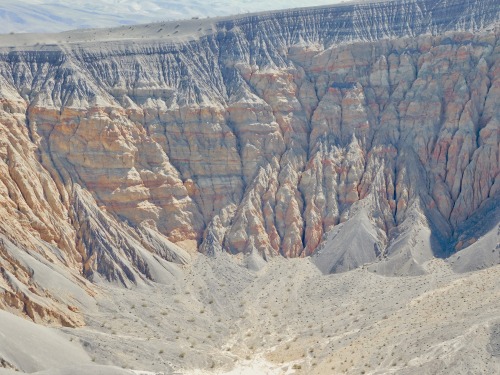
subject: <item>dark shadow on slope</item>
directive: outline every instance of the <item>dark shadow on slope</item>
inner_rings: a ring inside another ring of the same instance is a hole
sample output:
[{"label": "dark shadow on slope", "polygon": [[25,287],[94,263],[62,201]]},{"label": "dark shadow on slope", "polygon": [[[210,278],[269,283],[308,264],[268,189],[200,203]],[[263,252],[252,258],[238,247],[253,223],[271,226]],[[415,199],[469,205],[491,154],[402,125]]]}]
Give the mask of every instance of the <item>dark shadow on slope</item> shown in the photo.
[{"label": "dark shadow on slope", "polygon": [[500,264],[500,198],[496,196],[485,201],[481,207],[467,220],[457,228],[449,246],[450,255],[447,260],[456,272],[468,272],[493,266]]},{"label": "dark shadow on slope", "polygon": [[[429,214],[429,212],[426,212],[426,216],[428,220],[428,225],[431,232],[430,244],[432,253],[434,257],[441,259],[445,259],[452,255],[451,247],[451,243],[452,235],[451,230],[447,234],[443,227],[444,222],[449,229],[449,225],[441,215],[439,212],[434,212],[433,214]],[[435,217],[439,215],[439,218]]]},{"label": "dark shadow on slope", "polygon": [[488,346],[488,350],[492,356],[496,357],[500,357],[500,323],[496,323],[491,329],[490,337],[490,341]]},{"label": "dark shadow on slope", "polygon": [[[453,241],[451,244],[452,248],[449,252],[456,253],[455,247],[457,246],[461,247],[459,243],[462,242],[465,244],[472,239],[477,239],[485,235],[500,224],[500,195],[495,197],[489,198],[483,202],[482,206],[470,217],[455,230]],[[466,246],[462,246],[464,249]]]}]

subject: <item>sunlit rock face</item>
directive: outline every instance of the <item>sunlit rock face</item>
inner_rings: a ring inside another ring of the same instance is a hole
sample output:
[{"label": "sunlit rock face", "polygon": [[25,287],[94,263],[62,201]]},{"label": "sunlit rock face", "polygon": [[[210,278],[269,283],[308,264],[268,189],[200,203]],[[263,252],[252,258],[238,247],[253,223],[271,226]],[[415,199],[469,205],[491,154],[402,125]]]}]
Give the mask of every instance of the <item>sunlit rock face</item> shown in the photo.
[{"label": "sunlit rock face", "polygon": [[[324,272],[344,271],[369,263],[372,270],[389,274],[419,274],[426,259],[465,249],[486,234],[498,242],[498,233],[489,231],[498,221],[500,108],[499,9],[496,0],[439,2],[416,0],[307,9],[212,21],[202,20],[141,26],[128,39],[127,28],[85,34],[60,34],[58,43],[0,49],[0,234],[9,245],[0,245],[1,272],[0,287],[5,296],[2,307],[20,310],[27,309],[19,301],[41,301],[40,319],[50,316],[63,324],[78,325],[78,317],[65,300],[42,295],[43,281],[34,282],[30,261],[18,261],[19,253],[29,254],[39,262],[61,266],[75,279],[106,280],[127,285],[150,281],[169,282],[163,271],[187,262],[198,251],[211,254],[217,251],[303,258],[310,255]],[[463,231],[472,218],[477,231]],[[493,256],[485,265],[499,260]]]}]

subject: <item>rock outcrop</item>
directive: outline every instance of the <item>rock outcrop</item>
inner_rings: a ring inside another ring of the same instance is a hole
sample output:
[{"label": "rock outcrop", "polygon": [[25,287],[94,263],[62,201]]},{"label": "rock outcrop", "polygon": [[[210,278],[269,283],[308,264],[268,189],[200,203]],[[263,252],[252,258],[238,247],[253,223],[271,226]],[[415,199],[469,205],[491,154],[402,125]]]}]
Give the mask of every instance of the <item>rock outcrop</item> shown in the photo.
[{"label": "rock outcrop", "polygon": [[[212,254],[222,250],[253,255],[296,257],[312,256],[324,272],[345,271],[371,262],[370,269],[388,274],[417,274],[425,271],[422,263],[434,256],[447,256],[474,243],[477,232],[463,231],[471,219],[480,228],[482,211],[499,216],[495,203],[500,195],[499,155],[500,109],[499,9],[496,0],[451,1],[410,0],[295,10],[217,20],[196,20],[99,31],[81,31],[40,37],[48,43],[29,46],[14,46],[14,36],[1,36],[0,73],[0,233],[20,250],[69,270],[71,278],[114,281],[125,285],[154,281],[168,283],[178,265],[186,264],[197,251]],[[0,246],[2,306],[25,311],[14,296],[14,284],[30,285],[29,270],[16,266],[16,260]],[[71,310],[65,312],[62,323],[75,321]]]}]

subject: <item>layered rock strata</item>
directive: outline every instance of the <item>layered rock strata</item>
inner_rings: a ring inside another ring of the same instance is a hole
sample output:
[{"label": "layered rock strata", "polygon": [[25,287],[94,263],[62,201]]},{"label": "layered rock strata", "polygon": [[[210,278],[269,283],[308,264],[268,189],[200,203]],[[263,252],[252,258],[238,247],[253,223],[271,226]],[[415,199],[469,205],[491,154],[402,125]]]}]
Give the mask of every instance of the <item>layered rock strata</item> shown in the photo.
[{"label": "layered rock strata", "polygon": [[[463,231],[471,219],[479,228],[483,210],[498,217],[500,109],[499,10],[495,0],[469,2],[412,0],[306,9],[217,20],[196,20],[99,31],[76,32],[44,37],[58,42],[28,46],[2,47],[0,57],[0,232],[11,245],[0,247],[2,307],[27,311],[15,285],[31,285],[45,291],[44,280],[30,281],[31,266],[17,265],[14,253],[26,253],[43,263],[69,270],[71,280],[106,280],[126,285],[154,281],[168,283],[178,265],[186,264],[197,250],[209,254],[220,251],[271,256],[300,257],[312,255],[323,272],[342,271],[383,260],[368,267],[378,272],[415,274],[425,272],[424,262],[434,256],[447,256],[474,243],[481,234]],[[57,302],[62,324],[77,322],[65,299]],[[3,36],[0,45],[14,44],[12,36]],[[497,224],[491,219],[485,224],[487,232]],[[498,232],[489,242],[498,242]]]}]

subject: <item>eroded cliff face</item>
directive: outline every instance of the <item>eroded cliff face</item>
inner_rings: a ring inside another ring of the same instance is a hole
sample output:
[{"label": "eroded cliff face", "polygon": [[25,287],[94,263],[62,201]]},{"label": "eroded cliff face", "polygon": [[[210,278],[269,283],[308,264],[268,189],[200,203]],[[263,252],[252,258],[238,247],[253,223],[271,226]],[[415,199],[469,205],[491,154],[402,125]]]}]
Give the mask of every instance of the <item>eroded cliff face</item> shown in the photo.
[{"label": "eroded cliff face", "polygon": [[[495,1],[485,0],[474,3],[411,1],[312,9],[215,21],[207,29],[207,20],[142,26],[145,39],[126,39],[126,28],[108,32],[112,36],[96,35],[97,41],[71,41],[72,33],[58,35],[59,44],[3,49],[0,58],[0,232],[10,246],[0,246],[2,264],[0,284],[5,296],[20,293],[20,285],[34,284],[33,289],[46,290],[42,281],[29,281],[30,266],[16,268],[15,253],[28,251],[38,262],[57,265],[85,284],[83,277],[96,281],[102,278],[127,285],[151,280],[168,283],[178,265],[186,264],[196,251],[212,254],[221,251],[269,256],[302,257],[312,255],[323,272],[343,271],[385,258],[371,267],[382,273],[423,273],[422,263],[434,256],[442,256],[469,246],[498,222],[500,105],[499,10]],[[482,232],[463,233],[470,217],[478,227],[482,210],[489,213]],[[63,324],[75,317],[66,300],[56,300]],[[4,297],[5,308],[26,309]],[[188,30],[202,31],[187,40]],[[175,43],[176,32],[185,38]],[[498,261],[496,254],[484,264]]]}]

